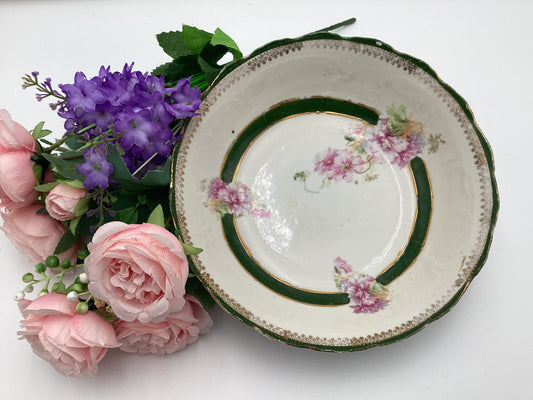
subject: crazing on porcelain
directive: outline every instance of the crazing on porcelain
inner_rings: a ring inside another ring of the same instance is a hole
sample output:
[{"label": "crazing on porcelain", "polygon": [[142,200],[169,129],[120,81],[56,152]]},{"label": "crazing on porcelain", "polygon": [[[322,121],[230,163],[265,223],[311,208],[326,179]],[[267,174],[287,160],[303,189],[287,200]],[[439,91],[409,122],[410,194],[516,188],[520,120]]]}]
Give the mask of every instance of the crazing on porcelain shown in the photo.
[{"label": "crazing on porcelain", "polygon": [[[370,172],[374,164],[388,164],[402,168],[406,167],[413,159],[421,154],[426,144],[422,124],[410,118],[404,105],[397,106],[393,104],[387,108],[387,117],[379,119],[375,126],[368,125],[360,122],[345,133],[346,147],[342,149],[328,148],[316,154],[314,160],[314,172],[323,178],[318,189],[310,189],[307,185],[307,181],[312,173],[308,170],[303,170],[295,173],[293,179],[298,182],[302,182],[306,191],[313,193],[318,193],[333,182],[358,183],[357,176],[364,174],[364,181],[371,181],[377,179],[378,175]],[[427,139],[429,153],[435,153],[441,144],[446,143],[440,135],[430,135]]]},{"label": "crazing on porcelain", "polygon": [[377,282],[375,278],[369,275],[357,273],[352,268],[344,259],[337,257],[334,262],[334,277],[337,288],[342,292],[348,295],[350,300],[349,307],[356,313],[374,313],[383,309],[389,303],[389,291],[385,286]]},{"label": "crazing on porcelain", "polygon": [[206,189],[208,193],[208,200],[206,206],[220,218],[227,214],[231,214],[237,217],[248,215],[261,218],[269,217],[270,213],[245,184],[238,182],[228,183],[217,177],[210,179],[208,186],[204,180],[203,185]]}]

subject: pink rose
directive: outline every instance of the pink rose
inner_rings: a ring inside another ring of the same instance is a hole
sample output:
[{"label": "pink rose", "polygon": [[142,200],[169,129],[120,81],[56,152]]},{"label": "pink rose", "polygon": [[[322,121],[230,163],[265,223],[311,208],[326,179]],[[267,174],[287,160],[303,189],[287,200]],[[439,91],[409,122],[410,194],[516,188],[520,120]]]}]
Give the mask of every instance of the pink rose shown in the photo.
[{"label": "pink rose", "polygon": [[34,164],[31,158],[35,151],[35,141],[29,132],[16,122],[11,120],[9,113],[1,108],[0,113],[0,172],[0,206],[5,207],[9,209],[21,207],[32,203],[37,197],[39,193],[32,188],[37,184],[32,168]]},{"label": "pink rose", "polygon": [[46,208],[50,216],[60,221],[66,221],[75,218],[75,209],[80,199],[84,197],[85,193],[85,189],[81,188],[72,187],[65,184],[59,184],[52,189],[48,194],[45,201]]},{"label": "pink rose", "polygon": [[19,301],[19,307],[24,318],[21,322],[21,326],[24,330],[18,332],[20,336],[28,341],[37,355],[50,363],[57,371],[66,376],[78,377],[84,374],[95,375],[97,371],[97,364],[105,355],[108,349],[120,346],[112,325],[92,311],[82,314],[75,313],[76,304],[67,300],[65,295],[54,293],[47,293],[33,301],[25,300]]},{"label": "pink rose", "polygon": [[85,270],[90,281],[89,289],[94,296],[103,300],[110,305],[118,318],[127,321],[138,320],[143,323],[164,321],[169,315],[178,311],[185,305],[185,285],[188,275],[188,263],[179,240],[164,228],[152,224],[130,225],[118,221],[114,221],[103,225],[97,230],[88,246],[90,254],[85,260]]},{"label": "pink rose", "polygon": [[204,309],[198,300],[190,295],[185,295],[186,303],[181,310],[170,315],[164,321],[157,323],[142,323],[138,321],[127,322],[121,321],[115,323],[115,329],[118,341],[122,344],[120,349],[127,352],[136,353],[169,354],[182,349],[188,344],[194,342],[198,338],[198,334],[207,332],[212,325],[212,321],[209,315]]},{"label": "pink rose", "polygon": [[[53,254],[56,247],[66,230],[66,228],[59,222],[50,218],[48,214],[36,214],[41,209],[41,205],[36,204],[25,207],[14,209],[1,214],[4,224],[2,229],[20,253],[26,254],[31,262],[42,262],[49,256]],[[77,262],[77,256],[78,246],[74,246],[63,253],[58,255],[61,261],[67,259],[73,263]]]}]

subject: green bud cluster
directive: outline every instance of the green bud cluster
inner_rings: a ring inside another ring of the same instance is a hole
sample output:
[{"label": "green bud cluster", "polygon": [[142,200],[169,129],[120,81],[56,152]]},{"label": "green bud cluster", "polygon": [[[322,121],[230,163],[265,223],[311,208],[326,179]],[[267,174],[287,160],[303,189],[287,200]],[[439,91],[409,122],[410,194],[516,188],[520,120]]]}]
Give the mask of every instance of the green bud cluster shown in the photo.
[{"label": "green bud cluster", "polygon": [[[26,285],[23,290],[15,295],[15,300],[20,300],[24,298],[24,293],[29,293],[33,291],[35,285],[40,283],[44,285],[38,293],[38,297],[51,292],[63,294],[67,294],[74,291],[80,295],[89,294],[88,289],[88,280],[85,273],[83,273],[75,279],[73,283],[67,287],[63,281],[63,277],[66,272],[83,266],[83,263],[79,264],[73,264],[68,260],[60,261],[56,255],[50,255],[42,262],[35,264],[34,269],[35,273],[27,272],[22,276],[22,280]],[[82,260],[86,258],[89,254],[88,249],[81,249],[78,253],[78,258]],[[80,309],[84,309],[82,305]]]}]

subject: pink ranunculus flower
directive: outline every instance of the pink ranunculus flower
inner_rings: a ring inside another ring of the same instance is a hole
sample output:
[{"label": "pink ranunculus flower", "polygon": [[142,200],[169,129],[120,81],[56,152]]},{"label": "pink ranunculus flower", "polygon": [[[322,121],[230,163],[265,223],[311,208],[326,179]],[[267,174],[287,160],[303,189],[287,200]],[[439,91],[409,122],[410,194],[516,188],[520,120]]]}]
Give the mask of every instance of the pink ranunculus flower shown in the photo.
[{"label": "pink ranunculus flower", "polygon": [[188,275],[188,263],[181,244],[178,239],[163,227],[147,223],[129,225],[116,220],[103,225],[96,231],[88,248],[90,255],[85,260],[85,270],[90,281],[89,289],[93,295],[109,304],[118,318],[129,322],[137,320],[143,323],[164,321],[169,315],[178,311],[185,305],[185,285]]},{"label": "pink ranunculus flower", "polygon": [[[55,249],[66,229],[61,223],[51,218],[46,214],[36,214],[42,208],[37,203],[26,207],[14,209],[1,214],[4,224],[2,228],[6,235],[20,252],[27,255],[30,261],[35,263],[42,262],[49,256],[53,254]],[[63,253],[58,254],[59,260],[68,260],[76,264],[79,246],[75,245]]]},{"label": "pink ranunculus flower", "polygon": [[29,132],[19,124],[11,119],[10,115],[6,110],[0,109],[0,169],[2,172],[0,175],[0,206],[10,209],[17,208],[30,204],[37,198],[38,192],[33,189],[37,183],[33,171],[33,162],[31,158],[35,151],[35,141]]},{"label": "pink ranunculus flower", "polygon": [[37,355],[50,363],[57,371],[66,376],[78,377],[85,374],[94,376],[97,371],[97,364],[105,355],[109,348],[115,348],[120,346],[112,325],[92,311],[82,314],[75,313],[76,304],[67,300],[66,296],[56,293],[48,293],[32,301],[23,299],[19,303],[19,307],[24,318],[21,322],[22,331],[17,332],[21,337],[29,342]]},{"label": "pink ranunculus flower", "polygon": [[128,321],[119,321],[115,323],[115,330],[119,341],[122,345],[120,349],[127,352],[146,354],[150,353],[163,355],[172,353],[182,349],[187,345],[197,340],[199,334],[207,332],[212,327],[212,321],[209,315],[205,310],[197,299],[190,295],[185,295],[186,303],[182,309],[169,315],[164,321],[157,323],[152,322],[146,323],[142,323],[138,321],[126,322]]},{"label": "pink ranunculus flower", "polygon": [[45,202],[46,208],[50,216],[60,221],[66,221],[75,218],[75,209],[80,199],[84,197],[85,193],[85,189],[82,188],[72,187],[65,184],[59,184],[50,191],[47,196]]}]

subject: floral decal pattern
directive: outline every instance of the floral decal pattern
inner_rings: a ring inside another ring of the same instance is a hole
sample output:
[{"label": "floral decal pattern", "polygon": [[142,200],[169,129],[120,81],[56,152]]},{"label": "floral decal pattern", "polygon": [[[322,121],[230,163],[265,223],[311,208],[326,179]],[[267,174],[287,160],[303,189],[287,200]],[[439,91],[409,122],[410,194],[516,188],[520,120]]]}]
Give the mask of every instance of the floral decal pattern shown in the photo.
[{"label": "floral decal pattern", "polygon": [[337,288],[348,295],[350,301],[349,305],[352,309],[354,313],[374,313],[383,309],[389,302],[389,293],[387,288],[378,282],[372,276],[358,273],[353,271],[352,266],[347,263],[344,259],[337,257],[334,262],[334,277]]},{"label": "floral decal pattern", "polygon": [[266,210],[263,204],[261,204],[249,188],[244,184],[239,182],[227,183],[217,177],[211,179],[207,188],[208,196],[207,207],[219,217],[229,214],[239,217],[247,215],[251,215],[255,217],[265,218],[270,216],[270,211]]},{"label": "floral decal pattern", "polygon": [[[397,106],[391,105],[387,110],[387,117],[379,119],[375,126],[371,126],[361,123],[347,131],[344,137],[346,141],[346,149],[336,149],[329,147],[315,155],[314,164],[314,172],[323,177],[322,182],[318,190],[310,190],[307,186],[307,180],[312,173],[307,170],[296,172],[292,178],[296,181],[303,182],[305,191],[316,192],[334,182],[359,182],[354,178],[358,175],[365,174],[365,180],[370,181],[377,178],[376,174],[366,174],[374,164],[388,164],[403,168],[407,166],[413,159],[421,154],[426,144],[422,124],[408,117],[406,108],[402,105]],[[430,135],[427,140],[430,144],[429,153],[437,152],[439,145],[446,142],[439,136]]]}]

